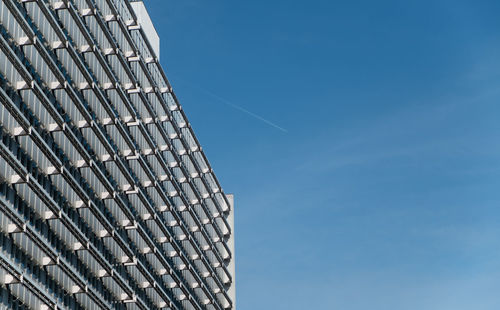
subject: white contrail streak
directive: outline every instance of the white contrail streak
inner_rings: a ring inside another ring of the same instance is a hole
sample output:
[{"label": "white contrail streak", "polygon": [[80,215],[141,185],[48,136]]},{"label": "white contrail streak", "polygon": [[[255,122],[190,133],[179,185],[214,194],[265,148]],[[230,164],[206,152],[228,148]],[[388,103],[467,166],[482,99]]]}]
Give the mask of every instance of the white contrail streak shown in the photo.
[{"label": "white contrail streak", "polygon": [[228,100],[217,95],[199,86],[196,86],[191,84],[191,86],[196,88],[202,92],[233,108],[251,116],[267,124],[268,125],[285,133],[288,133],[288,130],[268,120],[263,117],[248,110],[238,105],[234,104]]}]

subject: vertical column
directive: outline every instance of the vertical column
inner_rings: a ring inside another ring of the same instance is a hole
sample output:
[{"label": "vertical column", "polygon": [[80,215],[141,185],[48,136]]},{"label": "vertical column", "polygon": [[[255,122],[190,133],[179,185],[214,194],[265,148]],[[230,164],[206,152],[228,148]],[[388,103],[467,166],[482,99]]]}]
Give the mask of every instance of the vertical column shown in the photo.
[{"label": "vertical column", "polygon": [[232,255],[232,258],[228,266],[228,269],[232,278],[232,282],[228,290],[228,294],[232,302],[232,310],[236,310],[236,291],[235,268],[235,241],[234,236],[235,238],[234,215],[234,194],[227,194],[226,196],[230,204],[230,209],[229,214],[227,220],[231,229],[231,234],[227,243]]}]

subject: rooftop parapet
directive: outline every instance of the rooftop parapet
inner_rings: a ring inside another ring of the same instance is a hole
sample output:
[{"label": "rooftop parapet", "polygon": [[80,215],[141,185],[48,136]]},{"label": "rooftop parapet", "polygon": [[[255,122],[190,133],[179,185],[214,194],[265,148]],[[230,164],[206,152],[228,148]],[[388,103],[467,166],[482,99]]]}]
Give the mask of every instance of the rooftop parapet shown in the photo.
[{"label": "rooftop parapet", "polygon": [[160,39],[158,34],[152,22],[148,12],[142,0],[131,0],[130,3],[137,17],[137,21],[142,28],[158,59],[160,59]]}]

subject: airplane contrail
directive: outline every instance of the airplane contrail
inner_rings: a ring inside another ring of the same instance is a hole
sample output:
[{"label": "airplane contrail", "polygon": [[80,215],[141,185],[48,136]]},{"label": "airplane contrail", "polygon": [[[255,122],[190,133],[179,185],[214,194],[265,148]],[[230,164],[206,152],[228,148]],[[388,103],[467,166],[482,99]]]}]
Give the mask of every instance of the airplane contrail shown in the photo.
[{"label": "airplane contrail", "polygon": [[268,120],[263,117],[248,110],[240,106],[233,103],[228,100],[213,93],[199,86],[194,86],[196,85],[191,84],[191,86],[196,88],[202,92],[233,108],[251,116],[267,124],[268,125],[285,133],[288,133],[288,130]]}]

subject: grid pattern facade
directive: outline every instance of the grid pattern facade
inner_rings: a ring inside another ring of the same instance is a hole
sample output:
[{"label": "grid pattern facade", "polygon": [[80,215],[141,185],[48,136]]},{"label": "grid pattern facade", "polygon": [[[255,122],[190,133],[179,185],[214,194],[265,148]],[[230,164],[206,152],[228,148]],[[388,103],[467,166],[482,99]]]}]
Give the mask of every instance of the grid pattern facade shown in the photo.
[{"label": "grid pattern facade", "polygon": [[233,233],[227,218],[231,216],[232,205],[222,190],[184,113],[128,1],[118,0],[0,0],[0,309],[233,309],[233,298],[227,294],[233,284],[233,275],[229,268],[233,257],[228,242]]}]

